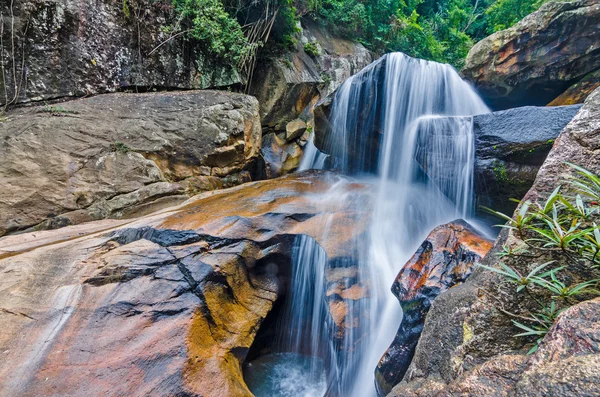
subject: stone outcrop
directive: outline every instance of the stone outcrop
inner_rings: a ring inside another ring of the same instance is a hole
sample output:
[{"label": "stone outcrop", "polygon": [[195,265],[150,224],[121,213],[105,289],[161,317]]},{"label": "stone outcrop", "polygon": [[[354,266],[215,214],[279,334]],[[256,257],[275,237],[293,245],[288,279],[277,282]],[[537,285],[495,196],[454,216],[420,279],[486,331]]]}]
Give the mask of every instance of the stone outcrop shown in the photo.
[{"label": "stone outcrop", "polygon": [[473,131],[475,139],[475,166],[474,181],[478,204],[510,214],[515,208],[515,204],[510,202],[511,198],[520,199],[525,195],[534,182],[538,171],[549,152],[555,140],[563,129],[573,118],[579,109],[580,105],[560,107],[528,107],[516,108],[473,117]]},{"label": "stone outcrop", "polygon": [[[484,269],[477,269],[466,282],[440,295],[434,302],[429,312],[412,362],[402,382],[393,389],[389,396],[453,396],[458,395],[481,396],[551,396],[598,395],[598,378],[600,359],[597,337],[598,317],[598,300],[583,302],[562,313],[542,342],[537,352],[529,356],[525,354],[531,346],[526,339],[509,337],[516,333],[510,317],[502,313],[497,307],[512,313],[522,313],[527,309],[526,304],[514,292],[514,286],[509,286],[496,274]],[[534,202],[544,201],[553,190],[574,172],[564,161],[568,161],[600,174],[600,161],[597,156],[600,112],[600,90],[596,90],[586,101],[573,120],[565,127],[540,170],[534,184],[525,198]],[[512,231],[504,230],[481,264],[495,267],[499,260],[496,253],[504,248],[515,249],[524,243]],[[538,263],[545,263],[549,258],[543,255],[532,259],[513,256],[502,258],[503,262],[526,274]],[[576,267],[565,269],[565,276],[579,281],[584,271]]]},{"label": "stone outcrop", "polygon": [[131,216],[181,201],[198,192],[233,186],[251,179],[261,144],[261,132],[257,99],[245,95],[211,91],[191,91],[175,93],[129,94],[109,94],[53,105],[23,108],[7,113],[0,123],[0,178],[5,186],[0,191],[0,234],[32,227],[51,228],[107,217]]},{"label": "stone outcrop", "polygon": [[600,87],[600,69],[599,69],[587,75],[570,87],[563,93],[547,105],[550,106],[559,106],[577,104],[583,103],[588,96],[597,88]]},{"label": "stone outcrop", "polygon": [[[318,101],[331,93],[345,80],[371,63],[373,59],[372,54],[361,44],[331,35],[315,22],[304,18],[301,23],[301,30],[296,50],[290,53],[266,59],[258,64],[253,78],[250,93],[258,98],[261,108],[260,113],[263,124],[264,141],[262,153],[265,161],[265,172],[267,176],[274,177],[284,174],[297,168],[303,147],[313,128],[313,107]],[[308,44],[315,46],[318,50],[317,54],[304,52],[304,46]]]},{"label": "stone outcrop", "polygon": [[[261,118],[266,129],[277,132],[284,132],[288,123],[300,117],[307,117],[304,111],[310,111],[309,105],[314,105],[319,98],[324,97],[335,90],[342,82],[371,63],[373,59],[371,53],[362,45],[345,39],[332,36],[316,23],[305,18],[301,24],[302,30],[296,51],[278,57],[274,57],[257,66],[250,91],[261,103]],[[309,42],[319,48],[319,54],[308,54],[302,49]]]},{"label": "stone outcrop", "polygon": [[[123,395],[252,396],[242,378],[242,364],[263,321],[277,300],[284,298],[286,277],[290,274],[292,244],[297,235],[311,236],[319,242],[331,261],[347,258],[356,232],[360,233],[367,223],[365,206],[350,206],[332,216],[329,211],[340,206],[340,202],[315,204],[307,195],[315,197],[327,190],[331,173],[301,173],[274,180],[252,183],[222,191],[204,193],[177,207],[134,220],[103,220],[53,231],[44,231],[5,237],[0,241],[0,271],[2,275],[0,313],[0,348],[4,357],[0,362],[0,394],[25,396],[56,395],[84,396],[114,394]],[[369,194],[361,185],[346,183],[343,191]],[[334,238],[320,240],[325,222],[335,231]]]},{"label": "stone outcrop", "polygon": [[469,52],[462,74],[475,85],[492,108],[499,109],[528,105],[546,105],[572,85],[593,71],[600,69],[600,37],[597,33],[600,29],[600,4],[595,0],[572,0],[568,1],[548,2],[539,9],[512,27],[494,34],[478,42]]},{"label": "stone outcrop", "polygon": [[443,292],[465,281],[475,268],[475,264],[483,258],[492,246],[492,242],[478,235],[466,222],[459,220],[435,228],[399,273],[392,287],[392,291],[399,301],[403,311],[403,318],[394,340],[380,361],[375,372],[377,388],[380,395],[387,395],[395,385],[401,381],[412,359],[428,312],[434,299]]},{"label": "stone outcrop", "polygon": [[231,85],[241,82],[241,78],[233,68],[213,62],[210,57],[180,35],[169,40],[170,35],[162,28],[176,25],[179,15],[175,15],[168,3],[143,0],[129,1],[57,0],[34,1],[4,2],[0,5],[3,17],[3,36],[2,61],[5,73],[4,79],[0,79],[0,103],[29,101],[112,92],[118,90],[139,87],[143,89],[160,88],[196,89]]}]

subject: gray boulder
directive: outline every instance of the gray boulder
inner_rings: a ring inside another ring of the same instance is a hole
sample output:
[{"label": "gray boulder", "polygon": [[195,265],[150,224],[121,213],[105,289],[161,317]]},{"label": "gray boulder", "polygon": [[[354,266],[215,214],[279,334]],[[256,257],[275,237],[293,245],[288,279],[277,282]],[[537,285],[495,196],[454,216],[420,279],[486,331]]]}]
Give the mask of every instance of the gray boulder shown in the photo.
[{"label": "gray boulder", "polygon": [[7,114],[0,123],[0,178],[4,185],[0,192],[0,234],[36,226],[48,228],[108,217],[120,217],[148,211],[188,198],[188,194],[235,185],[251,179],[261,144],[261,133],[257,99],[246,95],[212,91],[190,91],[175,93],[143,94],[110,94],[53,105],[17,109]]},{"label": "gray boulder", "polygon": [[524,107],[475,116],[473,118],[473,125],[476,144],[475,187],[478,199],[478,204],[496,209],[506,213],[512,213],[516,204],[509,202],[511,198],[521,199],[532,185],[539,169],[561,131],[574,117],[581,105],[559,107]]}]

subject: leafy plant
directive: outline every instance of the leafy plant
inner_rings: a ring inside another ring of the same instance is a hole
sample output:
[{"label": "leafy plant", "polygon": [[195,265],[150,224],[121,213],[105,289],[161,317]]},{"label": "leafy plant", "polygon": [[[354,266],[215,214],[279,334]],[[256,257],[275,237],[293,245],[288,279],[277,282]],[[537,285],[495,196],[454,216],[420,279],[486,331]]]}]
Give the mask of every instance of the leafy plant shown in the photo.
[{"label": "leafy plant", "polygon": [[305,44],[303,48],[305,53],[310,56],[312,57],[316,57],[322,54],[320,50],[317,42],[309,42]]},{"label": "leafy plant", "polygon": [[[234,64],[249,50],[248,42],[238,21],[230,16],[225,10],[222,2],[218,0],[172,0],[173,7],[181,22],[181,32],[186,40],[194,40],[201,46],[204,51],[213,57],[227,63]],[[180,26],[166,26],[164,32],[174,34]]]},{"label": "leafy plant", "polygon": [[[600,274],[596,271],[600,265],[600,229],[596,222],[598,205],[596,200],[600,199],[600,177],[581,167],[566,163],[576,171],[576,175],[566,179],[567,191],[575,194],[564,193],[560,185],[553,191],[543,203],[533,205],[530,201],[522,201],[514,218],[487,208],[487,211],[507,222],[498,226],[510,229],[525,243],[526,247],[518,246],[514,248],[504,246],[497,256],[505,259],[533,256],[548,252],[559,259],[535,266],[531,271],[525,274],[515,267],[501,262],[495,267],[480,265],[480,266],[501,276],[506,282],[516,285],[515,294],[524,294],[519,300],[525,303],[529,301],[535,309],[528,309],[524,316],[505,311],[512,319],[513,324],[523,332],[516,334],[516,337],[537,337],[535,345],[528,353],[534,352],[560,313],[570,306],[588,298],[599,295]],[[586,265],[590,274],[594,275],[578,282],[567,282],[572,278],[561,275],[566,271],[571,270],[573,265]],[[557,266],[547,271],[549,265],[558,262]]]},{"label": "leafy plant", "polygon": [[77,112],[75,112],[67,109],[62,106],[47,105],[46,104],[42,110],[43,112],[48,113],[55,115],[68,114],[73,114]]},{"label": "leafy plant", "polygon": [[131,151],[131,148],[124,143],[119,141],[115,141],[111,146],[111,151],[119,153],[127,153]]}]

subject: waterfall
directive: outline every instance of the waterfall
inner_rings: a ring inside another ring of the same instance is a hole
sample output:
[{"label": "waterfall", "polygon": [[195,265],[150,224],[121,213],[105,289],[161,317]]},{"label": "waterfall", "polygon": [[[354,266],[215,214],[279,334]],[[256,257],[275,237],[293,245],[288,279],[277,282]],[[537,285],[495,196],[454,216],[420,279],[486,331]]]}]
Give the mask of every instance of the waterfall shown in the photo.
[{"label": "waterfall", "polygon": [[[327,257],[312,238],[297,238],[290,303],[287,314],[287,350],[325,360],[329,396],[343,396],[366,397],[375,395],[374,372],[377,363],[395,335],[402,316],[400,307],[390,290],[396,275],[428,233],[436,226],[460,217],[467,219],[473,212],[473,181],[474,146],[471,116],[490,111],[476,93],[451,66],[411,58],[399,52],[387,55],[347,81],[338,89],[332,104],[327,145],[333,167],[353,178],[365,178],[376,181],[372,218],[367,237],[355,242],[361,253],[355,265],[358,285],[369,289],[368,298],[355,301],[347,314],[359,320],[359,326],[347,331],[342,340],[335,340],[325,300]],[[303,163],[303,168],[322,168],[324,155],[310,145]],[[313,372],[323,371],[323,366],[314,365]],[[325,226],[322,238],[326,239],[329,232]],[[332,186],[330,194],[339,200]]]}]

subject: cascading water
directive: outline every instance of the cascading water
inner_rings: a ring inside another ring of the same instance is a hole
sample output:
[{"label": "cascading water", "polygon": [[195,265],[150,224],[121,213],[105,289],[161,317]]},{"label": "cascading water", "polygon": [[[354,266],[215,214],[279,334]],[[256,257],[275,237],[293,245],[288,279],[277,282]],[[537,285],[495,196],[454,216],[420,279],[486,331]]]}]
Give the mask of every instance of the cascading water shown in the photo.
[{"label": "cascading water", "polygon": [[[369,177],[377,190],[368,238],[360,242],[362,254],[356,264],[358,283],[369,290],[368,299],[356,300],[348,315],[360,317],[359,327],[347,331],[341,342],[334,338],[324,298],[327,258],[312,238],[297,239],[290,303],[286,317],[285,340],[282,351],[289,351],[313,357],[310,379],[316,380],[327,370],[327,391],[306,393],[305,396],[321,395],[366,397],[375,395],[374,369],[396,332],[402,316],[401,308],[389,290],[396,275],[428,233],[437,225],[462,217],[470,217],[473,208],[472,183],[474,148],[470,116],[490,111],[470,86],[463,81],[451,66],[410,58],[400,52],[387,55],[360,73],[350,78],[338,89],[332,105],[328,146],[333,166],[345,174],[355,178]],[[322,168],[324,155],[312,146],[306,153],[302,168]],[[333,185],[331,195],[339,201]],[[328,229],[324,227],[323,238],[327,238]]]}]

